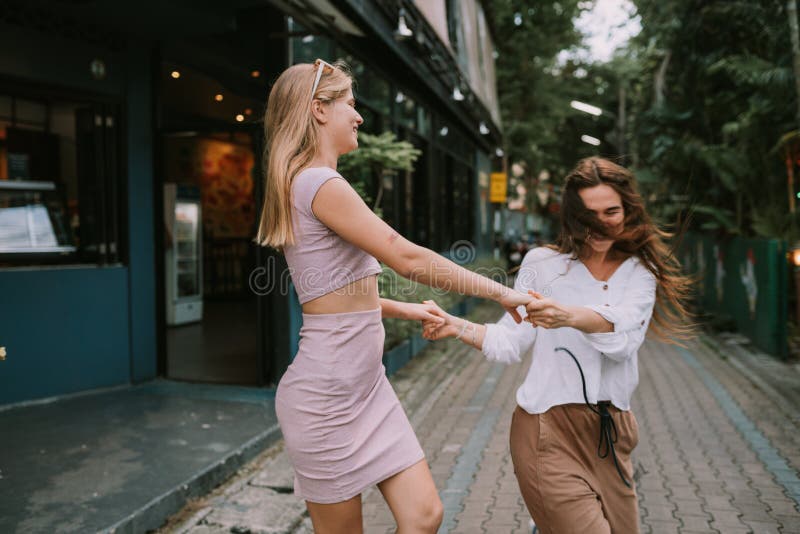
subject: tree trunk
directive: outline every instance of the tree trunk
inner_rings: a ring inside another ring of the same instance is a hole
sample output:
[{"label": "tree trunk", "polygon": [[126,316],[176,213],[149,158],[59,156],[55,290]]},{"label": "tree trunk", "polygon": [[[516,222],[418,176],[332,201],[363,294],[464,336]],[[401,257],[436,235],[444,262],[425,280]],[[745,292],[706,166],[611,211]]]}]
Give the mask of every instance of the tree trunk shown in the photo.
[{"label": "tree trunk", "polygon": [[796,120],[800,128],[800,32],[798,29],[797,4],[797,0],[787,0],[787,15],[789,24],[795,80],[797,101]]},{"label": "tree trunk", "polygon": [[625,165],[628,159],[626,152],[626,92],[625,81],[620,81],[618,94],[619,98],[617,117],[617,146],[621,159],[622,164]]},{"label": "tree trunk", "polygon": [[791,146],[787,146],[786,151],[786,156],[785,160],[787,172],[787,182],[789,205],[789,209],[790,213],[795,213],[795,208],[794,177],[794,162],[792,156]]},{"label": "tree trunk", "polygon": [[669,63],[671,59],[671,51],[668,50],[665,55],[655,75],[654,84],[654,105],[657,107],[662,105],[664,100],[664,95],[666,80],[666,76]]}]

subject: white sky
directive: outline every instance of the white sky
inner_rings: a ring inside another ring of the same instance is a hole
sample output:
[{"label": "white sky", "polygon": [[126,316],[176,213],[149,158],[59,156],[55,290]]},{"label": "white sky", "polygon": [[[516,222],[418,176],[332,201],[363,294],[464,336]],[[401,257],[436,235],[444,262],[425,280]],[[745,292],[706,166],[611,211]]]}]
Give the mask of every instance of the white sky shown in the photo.
[{"label": "white sky", "polygon": [[[595,7],[590,11],[584,12],[576,21],[576,27],[586,35],[584,42],[589,50],[589,60],[594,61],[605,62],[611,58],[615,49],[623,45],[632,37],[638,34],[641,30],[640,19],[638,15],[632,19],[630,15],[636,12],[633,4],[628,0],[596,0]],[[571,52],[568,56],[574,56]],[[582,58],[585,54],[579,54]]]}]

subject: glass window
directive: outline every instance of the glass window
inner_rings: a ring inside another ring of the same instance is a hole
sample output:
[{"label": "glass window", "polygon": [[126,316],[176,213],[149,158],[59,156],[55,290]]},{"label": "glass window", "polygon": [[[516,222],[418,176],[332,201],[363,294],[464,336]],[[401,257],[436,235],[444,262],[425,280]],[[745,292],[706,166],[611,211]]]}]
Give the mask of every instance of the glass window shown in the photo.
[{"label": "glass window", "polygon": [[70,102],[47,98],[36,100],[19,98],[14,95],[0,95],[0,266],[69,262],[115,263],[120,260],[120,237],[118,179],[118,108],[112,104]]},{"label": "glass window", "polygon": [[426,138],[430,137],[431,133],[431,113],[421,105],[417,107],[417,130],[419,134]]},{"label": "glass window", "polygon": [[[326,37],[313,34],[310,32],[304,35],[299,35],[291,38],[290,42],[291,60],[292,64],[305,63],[313,63],[318,57],[327,61],[332,61],[333,43]],[[294,33],[306,31],[303,27],[291,18],[289,18],[289,31]]]},{"label": "glass window", "polygon": [[357,106],[357,110],[362,117],[364,122],[362,124],[359,128],[359,130],[373,135],[377,135],[384,131],[383,128],[384,121],[382,116],[369,106],[358,104]]},{"label": "glass window", "polygon": [[391,100],[389,83],[379,75],[376,71],[352,54],[341,48],[336,48],[335,58],[345,61],[349,66],[355,82],[353,90],[357,100],[362,103],[366,103],[377,112],[388,116],[391,110],[390,106]]},{"label": "glass window", "polygon": [[70,253],[75,251],[74,240],[65,208],[63,193],[55,184],[16,180],[12,181],[7,180],[0,183],[0,254],[49,253]]},{"label": "glass window", "polygon": [[396,100],[398,112],[398,120],[400,124],[411,130],[416,130],[417,114],[417,106],[413,99],[403,94],[402,99],[398,97]]}]

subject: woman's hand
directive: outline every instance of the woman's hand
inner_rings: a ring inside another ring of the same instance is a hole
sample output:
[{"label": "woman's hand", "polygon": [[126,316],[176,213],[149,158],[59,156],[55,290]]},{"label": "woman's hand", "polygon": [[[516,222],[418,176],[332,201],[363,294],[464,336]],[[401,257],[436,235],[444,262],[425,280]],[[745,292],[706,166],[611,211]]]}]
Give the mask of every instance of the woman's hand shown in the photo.
[{"label": "woman's hand", "polygon": [[530,290],[529,294],[534,298],[527,304],[526,309],[528,314],[525,320],[531,323],[533,327],[540,326],[544,328],[549,329],[573,326],[573,317],[572,308],[561,304],[549,298],[544,297],[538,293]]},{"label": "woman's hand", "polygon": [[463,320],[449,314],[443,310],[434,301],[428,300],[422,303],[435,307],[435,313],[438,318],[442,319],[441,323],[433,321],[423,321],[423,333],[422,335],[424,339],[435,340],[443,339],[449,337],[455,337],[459,331]]},{"label": "woman's hand", "polygon": [[498,301],[506,310],[518,324],[522,322],[522,318],[517,309],[520,306],[526,306],[534,299],[530,296],[515,290],[509,289]]},{"label": "woman's hand", "polygon": [[402,307],[403,319],[412,320],[417,320],[422,322],[424,327],[427,324],[442,326],[445,322],[445,318],[440,315],[443,311],[434,301],[425,301],[419,304],[415,303],[403,303]]}]

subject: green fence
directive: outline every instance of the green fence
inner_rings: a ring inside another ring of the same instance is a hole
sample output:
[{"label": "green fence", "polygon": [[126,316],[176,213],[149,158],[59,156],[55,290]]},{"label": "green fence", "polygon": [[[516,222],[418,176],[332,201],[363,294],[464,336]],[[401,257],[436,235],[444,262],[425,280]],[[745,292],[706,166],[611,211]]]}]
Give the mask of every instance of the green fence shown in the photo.
[{"label": "green fence", "polygon": [[740,333],[746,336],[759,348],[765,352],[783,358],[788,354],[787,335],[788,268],[785,242],[777,239],[758,239],[732,238],[720,240],[713,237],[689,233],[685,236],[681,249],[681,259],[686,273],[698,274],[697,301],[703,312],[722,317],[730,317],[736,324]]}]

